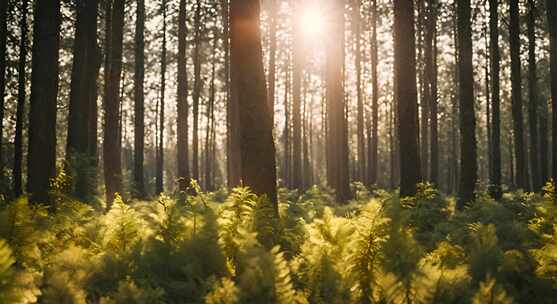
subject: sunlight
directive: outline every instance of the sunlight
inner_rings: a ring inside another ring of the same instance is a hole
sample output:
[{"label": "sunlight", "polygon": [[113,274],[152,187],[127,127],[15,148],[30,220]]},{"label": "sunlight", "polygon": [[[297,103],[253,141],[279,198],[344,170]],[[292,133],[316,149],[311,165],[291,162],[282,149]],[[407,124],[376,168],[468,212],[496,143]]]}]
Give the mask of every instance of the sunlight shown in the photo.
[{"label": "sunlight", "polygon": [[316,38],[324,33],[325,23],[324,19],[325,17],[323,13],[316,3],[309,3],[304,6],[300,19],[300,24],[301,30],[305,38]]}]

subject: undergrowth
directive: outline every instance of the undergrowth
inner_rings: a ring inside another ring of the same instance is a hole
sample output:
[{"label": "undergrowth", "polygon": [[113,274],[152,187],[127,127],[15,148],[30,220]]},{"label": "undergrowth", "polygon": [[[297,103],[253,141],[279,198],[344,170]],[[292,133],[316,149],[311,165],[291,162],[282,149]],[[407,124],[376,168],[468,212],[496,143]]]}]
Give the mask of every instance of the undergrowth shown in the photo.
[{"label": "undergrowth", "polygon": [[59,182],[55,209],[29,204],[25,197],[0,206],[0,303],[309,303],[552,303],[557,296],[557,201],[554,187],[548,184],[543,196],[527,193],[507,193],[501,201],[495,201],[480,192],[477,201],[462,212],[455,212],[455,199],[444,196],[427,184],[420,185],[418,196],[402,200],[395,194],[379,190],[369,191],[359,184],[353,186],[357,198],[346,205],[335,205],[332,193],[314,187],[300,195],[284,189],[280,191],[279,218],[275,218],[273,205],[244,188],[237,188],[228,193],[203,193],[197,188],[197,195],[177,198],[162,195],[154,201],[125,201],[119,195],[106,213],[97,207],[82,203],[63,193],[64,183]]}]

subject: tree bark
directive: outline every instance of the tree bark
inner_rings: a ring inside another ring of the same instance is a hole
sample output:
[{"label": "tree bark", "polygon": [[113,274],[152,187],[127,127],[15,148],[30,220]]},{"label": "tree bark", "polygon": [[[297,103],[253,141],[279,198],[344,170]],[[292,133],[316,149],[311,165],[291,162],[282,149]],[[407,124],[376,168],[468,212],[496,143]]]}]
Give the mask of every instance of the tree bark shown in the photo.
[{"label": "tree bark", "polygon": [[273,139],[272,124],[268,103],[264,72],[263,66],[259,17],[260,9],[258,0],[232,0],[230,10],[231,40],[231,61],[232,85],[236,91],[240,108],[240,134],[241,142],[242,178],[245,185],[250,187],[256,194],[264,196],[273,204],[275,214],[278,218],[278,211],[276,181],[275,150]]},{"label": "tree bark", "polygon": [[[180,0],[179,4],[178,27],[178,55],[177,64],[178,68],[177,103],[177,149],[178,185],[180,191],[186,191],[190,180],[189,169],[189,158],[188,143],[189,139],[188,122],[188,103],[187,99],[188,95],[187,80],[187,64],[186,51],[187,31],[186,27],[187,13],[187,0]],[[227,42],[227,36],[223,39]],[[228,69],[226,64],[225,69]]]},{"label": "tree bark", "polygon": [[295,12],[300,10],[300,5],[295,1],[294,8],[294,19],[292,32],[294,36],[292,50],[293,50],[292,87],[292,142],[293,146],[292,161],[292,175],[291,186],[296,189],[301,189],[303,184],[302,177],[302,139],[301,116],[302,83],[303,71],[303,52],[301,48],[302,41],[301,32],[301,14]]},{"label": "tree bark", "polygon": [[[550,39],[550,61],[551,89],[552,111],[552,129],[557,131],[557,2],[551,0],[547,0],[546,3],[547,10],[548,28]],[[553,159],[552,163],[553,169],[553,179],[557,180],[557,132],[553,131],[552,136]]]},{"label": "tree bark", "polygon": [[4,160],[3,145],[4,131],[3,127],[4,111],[5,84],[7,47],[7,20],[8,1],[2,1],[0,4],[0,178],[4,179]]},{"label": "tree bark", "polygon": [[196,0],[196,7],[194,24],[195,30],[195,41],[193,58],[194,62],[194,77],[193,100],[193,137],[192,148],[193,148],[192,155],[192,178],[199,181],[199,105],[202,87],[201,70],[201,31],[200,27],[201,17],[201,0]]},{"label": "tree bark", "polygon": [[459,195],[457,205],[457,210],[462,210],[465,203],[473,202],[474,196],[475,186],[477,178],[477,154],[475,128],[476,124],[474,104],[474,93],[473,64],[472,62],[473,56],[471,22],[471,13],[470,0],[460,0],[457,6],[457,16],[458,56],[460,120],[461,148]]},{"label": "tree bark", "polygon": [[371,53],[371,67],[372,87],[371,132],[370,148],[368,171],[369,169],[369,184],[373,185],[377,183],[378,162],[378,110],[379,89],[378,72],[378,52],[377,29],[378,12],[377,11],[377,0],[372,0],[372,20]]},{"label": "tree bark", "polygon": [[[429,111],[426,115],[428,119],[424,119],[426,123],[429,119],[429,125],[422,126],[425,130],[425,134],[430,133],[429,157],[430,157],[429,167],[430,171],[429,177],[429,181],[437,186],[438,166],[437,121],[437,95],[436,72],[437,68],[436,63],[436,36],[437,14],[437,1],[433,0],[427,1],[426,16],[426,31],[424,37],[424,42],[425,46],[424,50],[425,70],[424,96],[426,107]],[[428,162],[425,161],[426,169]],[[427,151],[428,146],[424,147]]]},{"label": "tree bark", "polygon": [[23,127],[25,110],[26,90],[26,75],[25,68],[27,64],[27,40],[28,28],[27,24],[28,6],[28,0],[23,0],[21,3],[21,11],[20,28],[21,32],[19,50],[18,75],[18,97],[16,113],[16,120],[14,144],[13,186],[13,191],[15,196],[17,197],[23,194],[22,170],[23,156]]},{"label": "tree bark", "polygon": [[103,144],[104,172],[106,192],[106,200],[107,208],[110,209],[116,193],[122,193],[121,143],[118,135],[119,125],[119,110],[121,101],[119,97],[120,86],[122,67],[122,49],[125,6],[124,0],[114,0],[112,5],[110,33],[110,45],[108,48],[108,78],[106,78],[105,99],[104,109],[105,113],[104,118],[104,139]]},{"label": "tree bark", "polygon": [[491,162],[490,191],[491,196],[496,199],[500,199],[502,195],[501,184],[501,158],[500,135],[500,58],[498,16],[498,0],[489,0],[490,12],[489,22],[490,34],[490,52],[491,60],[490,64],[491,76],[491,101],[491,110],[492,114],[491,121],[491,154],[492,158]]},{"label": "tree bark", "polygon": [[362,92],[362,68],[361,59],[362,55],[361,40],[361,25],[360,0],[354,0],[353,7],[352,25],[355,38],[355,56],[354,61],[356,72],[356,85],[357,107],[357,155],[358,168],[356,176],[359,181],[365,183],[366,179],[366,169],[365,136],[363,95]]},{"label": "tree bark", "polygon": [[162,41],[161,66],[161,84],[160,99],[159,132],[159,138],[158,148],[157,159],[156,190],[157,195],[164,192],[164,145],[165,103],[166,75],[166,58],[167,54],[166,45],[166,0],[162,0],[162,7],[161,7],[163,18]]},{"label": "tree bark", "polygon": [[35,8],[33,35],[32,64],[31,89],[29,123],[28,188],[31,202],[48,202],[49,198],[50,179],[56,175],[56,121],[59,67],[58,63],[59,55],[61,17],[59,0],[36,1]]},{"label": "tree bark", "polygon": [[539,153],[538,130],[538,107],[537,84],[536,50],[536,39],[535,35],[536,17],[536,8],[534,0],[528,0],[529,11],[528,16],[528,39],[529,43],[528,50],[528,64],[529,100],[529,115],[530,151],[530,162],[532,186],[534,191],[540,191],[542,184],[539,171]]},{"label": "tree bark", "polygon": [[511,96],[512,104],[513,129],[515,149],[516,165],[516,176],[517,186],[528,191],[527,179],[526,177],[527,173],[525,169],[526,161],[524,149],[523,116],[522,109],[521,65],[520,58],[520,41],[519,10],[518,0],[509,0],[510,23],[509,30],[510,42],[511,64],[511,78],[512,92]]},{"label": "tree bark", "polygon": [[395,96],[398,108],[398,124],[400,171],[400,197],[406,197],[415,195],[417,190],[417,184],[420,179],[420,164],[418,148],[418,115],[416,75],[416,60],[414,20],[414,5],[412,1],[404,0],[394,0],[394,48]]},{"label": "tree bark", "polygon": [[145,116],[144,93],[145,63],[145,43],[144,39],[145,23],[145,0],[137,0],[135,34],[135,62],[134,85],[134,174],[134,182],[135,196],[138,198],[145,198],[144,166],[144,152],[145,130]]},{"label": "tree bark", "polygon": [[92,115],[91,111],[92,91],[96,88],[98,59],[97,50],[97,20],[98,0],[77,2],[77,12],[75,38],[73,53],[73,61],[70,91],[66,160],[72,172],[75,183],[74,195],[81,200],[89,199],[93,192],[91,180],[91,172],[93,163],[90,146],[91,142],[90,121]]}]

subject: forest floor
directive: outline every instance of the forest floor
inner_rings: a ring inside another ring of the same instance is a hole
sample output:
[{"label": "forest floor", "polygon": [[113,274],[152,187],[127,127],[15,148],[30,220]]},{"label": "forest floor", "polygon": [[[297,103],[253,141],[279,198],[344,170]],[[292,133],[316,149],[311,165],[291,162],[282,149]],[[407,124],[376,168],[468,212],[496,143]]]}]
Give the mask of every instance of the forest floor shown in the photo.
[{"label": "forest floor", "polygon": [[548,303],[553,303],[557,295],[557,198],[553,187],[546,187],[544,196],[523,192],[506,193],[501,201],[495,201],[483,193],[478,193],[478,200],[461,212],[454,212],[455,198],[445,196],[424,184],[415,198],[401,201],[396,194],[380,190],[371,192],[355,184],[356,199],[345,205],[335,204],[331,193],[314,187],[301,195],[284,189],[280,191],[280,219],[275,218],[272,206],[243,188],[198,194],[183,200],[162,196],[156,200],[125,202],[118,197],[107,213],[59,194],[56,211],[50,213],[43,206],[32,206],[23,198],[0,207],[0,303],[175,303],[488,303]]}]

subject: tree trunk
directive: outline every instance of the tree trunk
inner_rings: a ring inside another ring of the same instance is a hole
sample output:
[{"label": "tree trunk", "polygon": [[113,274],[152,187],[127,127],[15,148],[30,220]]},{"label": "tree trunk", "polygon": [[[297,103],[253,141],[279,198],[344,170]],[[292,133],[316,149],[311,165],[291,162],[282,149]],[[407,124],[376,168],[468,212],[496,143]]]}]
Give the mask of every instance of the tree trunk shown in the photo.
[{"label": "tree trunk", "polygon": [[458,28],[457,32],[458,40],[458,50],[459,91],[460,117],[461,151],[459,194],[457,205],[458,210],[463,210],[464,204],[474,201],[474,193],[477,176],[477,155],[475,129],[476,124],[474,104],[474,92],[473,65],[472,60],[473,54],[471,24],[471,13],[470,0],[463,0],[458,2],[457,9],[457,18]]},{"label": "tree trunk", "polygon": [[525,166],[526,162],[524,148],[523,120],[522,105],[521,71],[520,52],[520,41],[519,10],[518,0],[509,0],[510,24],[509,28],[510,44],[511,62],[512,108],[513,126],[516,162],[516,172],[517,186],[527,191],[528,189]]},{"label": "tree trunk", "polygon": [[[178,56],[177,63],[178,69],[177,84],[177,149],[178,185],[180,191],[186,191],[187,189],[190,177],[189,172],[189,158],[188,143],[189,139],[188,122],[188,103],[187,98],[188,94],[187,81],[187,64],[186,51],[187,31],[186,27],[187,13],[187,0],[180,0],[179,4],[178,27]],[[226,36],[223,40],[227,41]]]},{"label": "tree trunk", "polygon": [[4,109],[5,87],[6,64],[7,48],[6,49],[7,41],[7,17],[8,1],[2,1],[0,4],[0,179],[4,178],[3,140],[4,136],[3,129]]},{"label": "tree trunk", "polygon": [[368,168],[369,172],[369,182],[372,186],[377,183],[378,162],[378,107],[379,90],[378,71],[378,52],[377,29],[378,12],[377,11],[377,0],[372,0],[372,9],[373,13],[372,18],[371,57],[372,94],[371,127],[371,134],[369,162]]},{"label": "tree trunk", "polygon": [[301,116],[302,82],[303,72],[302,68],[303,64],[303,51],[301,48],[302,41],[301,32],[301,14],[295,12],[300,10],[297,4],[294,4],[294,20],[292,32],[294,36],[292,48],[293,52],[292,87],[292,141],[293,146],[292,161],[292,182],[291,186],[296,189],[301,189],[303,184],[302,177],[302,139]]},{"label": "tree trunk", "polygon": [[328,143],[328,183],[336,192],[336,198],[339,203],[346,203],[350,198],[348,158],[348,148],[347,127],[344,89],[343,85],[344,43],[344,9],[345,11],[344,1],[339,1],[340,3],[333,1],[331,24],[332,28],[330,32],[331,37],[327,51],[327,73],[326,77],[327,87]]},{"label": "tree trunk", "polygon": [[273,140],[272,123],[268,103],[262,58],[261,37],[259,27],[260,9],[258,0],[233,0],[231,4],[230,16],[231,34],[231,61],[232,85],[236,91],[240,108],[240,124],[242,172],[242,178],[245,185],[250,187],[256,194],[264,196],[272,203],[277,217],[278,211],[276,182],[275,149]]},{"label": "tree trunk", "polygon": [[156,191],[157,194],[164,192],[164,137],[165,111],[165,107],[166,69],[166,52],[167,54],[166,45],[166,0],[162,0],[162,9],[161,7],[163,18],[162,41],[161,66],[161,83],[160,100],[159,133],[159,138],[157,158]]},{"label": "tree trunk", "polygon": [[437,58],[438,54],[437,39],[437,19],[436,19],[438,8],[437,10],[438,5],[437,1],[433,1],[434,8],[432,10],[430,17],[434,18],[433,25],[433,48],[432,55],[430,84],[431,88],[430,113],[430,137],[431,141],[430,152],[430,181],[438,187],[440,186],[439,181],[439,156],[438,133],[438,86],[437,82],[438,74]]},{"label": "tree trunk", "polygon": [[216,69],[216,63],[217,59],[216,54],[216,47],[217,49],[216,40],[217,40],[216,35],[213,38],[211,67],[210,90],[206,116],[207,120],[206,136],[205,141],[205,187],[206,191],[214,191],[214,186],[212,183],[213,179],[212,176],[214,173],[214,165],[212,158],[212,136],[214,125],[214,110],[216,89],[215,85]]},{"label": "tree trunk", "polygon": [[[424,118],[425,125],[422,126],[426,139],[428,138],[427,134],[431,132],[430,144],[421,149],[426,151],[430,150],[429,156],[431,160],[429,168],[427,167],[428,163],[427,159],[423,161],[425,167],[424,176],[427,176],[426,172],[430,169],[436,170],[436,172],[430,172],[429,179],[432,183],[437,184],[437,165],[432,162],[438,162],[437,138],[433,138],[434,132],[437,137],[437,106],[436,101],[437,96],[436,87],[436,81],[435,77],[436,71],[436,55],[434,47],[436,40],[437,6],[437,1],[433,0],[428,0],[426,10],[426,20],[424,40],[424,58],[425,62],[424,73],[424,104],[427,111]],[[423,156],[428,158],[428,152]],[[435,175],[435,179],[431,178]],[[427,124],[428,120],[430,124]]]},{"label": "tree trunk", "polygon": [[50,179],[56,175],[56,121],[59,67],[58,63],[59,53],[61,17],[60,8],[60,0],[46,2],[38,0],[35,4],[35,10],[33,34],[32,65],[31,88],[29,123],[28,187],[31,202],[48,202],[49,198]]},{"label": "tree trunk", "polygon": [[145,23],[145,0],[137,0],[135,35],[135,62],[134,85],[134,182],[135,196],[138,198],[145,198],[144,168],[144,152],[145,130],[144,80],[145,76],[145,43],[144,39]]},{"label": "tree trunk", "polygon": [[103,146],[104,172],[106,192],[106,200],[107,208],[110,209],[116,193],[122,193],[121,143],[118,135],[119,125],[119,110],[121,101],[119,95],[122,67],[122,49],[125,8],[125,0],[113,0],[110,33],[110,45],[108,48],[108,77],[106,80],[104,112],[104,137]]},{"label": "tree trunk", "polygon": [[193,136],[192,149],[193,147],[192,156],[192,178],[199,181],[199,105],[202,87],[201,72],[201,31],[200,27],[201,17],[201,0],[196,0],[196,7],[194,24],[195,30],[195,42],[193,58],[194,62],[194,77],[193,100]]},{"label": "tree trunk", "polygon": [[290,132],[290,105],[289,101],[290,79],[289,67],[290,65],[290,56],[288,53],[287,58],[284,66],[285,68],[285,83],[284,98],[285,116],[284,118],[283,143],[284,148],[283,153],[283,180],[285,188],[289,188],[292,186],[291,179],[291,155]]},{"label": "tree trunk", "polygon": [[491,121],[491,154],[492,158],[491,162],[490,191],[491,196],[495,199],[500,199],[502,195],[501,184],[501,158],[500,135],[500,57],[499,42],[498,11],[498,0],[490,0],[489,4],[490,8],[489,26],[490,30],[490,50],[489,50],[491,58],[490,66],[491,74],[491,110],[492,114]]},{"label": "tree trunk", "polygon": [[66,160],[71,170],[70,174],[74,177],[75,184],[74,195],[81,200],[89,199],[94,189],[90,181],[93,162],[91,160],[94,156],[90,154],[91,133],[89,129],[91,116],[91,93],[96,87],[96,81],[98,61],[97,54],[97,14],[98,4],[97,0],[76,3],[77,11],[75,38],[73,53],[73,60],[70,97],[69,104],[68,131],[66,155]]},{"label": "tree trunk", "polygon": [[355,59],[356,79],[357,113],[357,155],[358,168],[356,176],[358,181],[365,182],[366,178],[366,169],[365,136],[363,95],[362,92],[362,71],[361,59],[362,55],[361,42],[361,25],[360,0],[354,0],[353,7],[353,18],[352,23],[355,40]]},{"label": "tree trunk", "polygon": [[538,191],[541,189],[542,183],[539,172],[539,153],[538,130],[538,121],[537,123],[538,113],[537,78],[536,59],[536,40],[535,36],[536,10],[535,2],[532,0],[528,0],[529,9],[528,18],[528,36],[529,42],[528,53],[529,61],[528,65],[529,99],[529,115],[530,151],[530,165],[533,190]]},{"label": "tree trunk", "polygon": [[394,43],[395,59],[394,63],[395,81],[395,97],[398,107],[398,123],[400,171],[400,197],[406,197],[415,195],[417,190],[417,184],[420,179],[420,164],[418,148],[417,94],[416,79],[416,69],[414,17],[414,5],[412,1],[402,0],[394,0]]},{"label": "tree trunk", "polygon": [[23,123],[25,111],[26,89],[26,74],[25,70],[27,59],[27,38],[28,28],[27,24],[28,6],[28,0],[23,0],[21,3],[21,12],[20,27],[21,33],[19,49],[18,76],[18,98],[16,114],[16,122],[14,144],[13,186],[13,191],[15,196],[17,197],[23,194],[22,170],[23,156]]},{"label": "tree trunk", "polygon": [[557,132],[554,130],[557,130],[557,2],[552,0],[546,0],[547,12],[548,28],[550,39],[550,69],[551,81],[552,119],[552,130],[553,128],[552,137],[553,159],[552,163],[553,169],[553,179],[557,180]]}]

